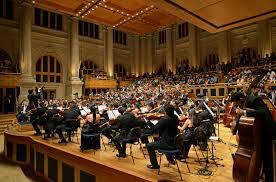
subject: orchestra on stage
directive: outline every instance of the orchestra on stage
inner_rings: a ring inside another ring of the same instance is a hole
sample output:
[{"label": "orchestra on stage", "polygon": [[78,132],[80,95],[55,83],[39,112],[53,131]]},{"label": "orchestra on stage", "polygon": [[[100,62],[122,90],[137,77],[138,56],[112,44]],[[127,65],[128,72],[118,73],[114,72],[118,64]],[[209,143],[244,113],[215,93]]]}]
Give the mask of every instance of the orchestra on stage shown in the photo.
[{"label": "orchestra on stage", "polygon": [[[110,89],[105,93],[76,98],[70,101],[63,99],[44,100],[42,94],[43,88],[33,88],[28,91],[28,100],[22,101],[18,108],[17,118],[19,122],[31,122],[36,135],[41,135],[46,140],[57,135],[60,139],[59,143],[66,143],[71,141],[71,136],[81,131],[81,150],[98,149],[103,136],[108,139],[108,143],[113,145],[118,152],[116,156],[120,158],[126,158],[126,145],[137,142],[145,146],[149,155],[149,163],[147,167],[151,169],[160,169],[160,165],[157,160],[156,151],[164,153],[170,164],[177,164],[177,160],[186,160],[189,156],[189,151],[192,145],[199,147],[203,151],[208,149],[208,142],[211,137],[219,139],[218,131],[214,128],[221,120],[226,127],[231,127],[233,135],[237,135],[237,152],[233,156],[233,176],[235,181],[257,181],[261,175],[265,175],[265,181],[273,181],[272,141],[276,139],[276,124],[273,111],[268,108],[266,101],[274,107],[275,99],[275,90],[271,87],[269,93],[265,93],[260,83],[267,73],[263,69],[249,84],[247,90],[226,94],[222,101],[210,100],[207,95],[198,94],[195,98],[190,97],[190,90],[184,83],[174,79],[171,75],[151,77],[142,77],[129,86],[114,90]],[[253,121],[247,117],[254,117]]]}]

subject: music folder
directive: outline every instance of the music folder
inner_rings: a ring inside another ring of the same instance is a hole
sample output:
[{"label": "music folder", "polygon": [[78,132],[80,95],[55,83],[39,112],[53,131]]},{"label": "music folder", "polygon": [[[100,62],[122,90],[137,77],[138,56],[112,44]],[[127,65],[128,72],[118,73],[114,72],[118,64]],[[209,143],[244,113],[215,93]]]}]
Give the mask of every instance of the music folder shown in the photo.
[{"label": "music folder", "polygon": [[109,120],[115,120],[120,114],[118,110],[108,110],[107,113]]}]

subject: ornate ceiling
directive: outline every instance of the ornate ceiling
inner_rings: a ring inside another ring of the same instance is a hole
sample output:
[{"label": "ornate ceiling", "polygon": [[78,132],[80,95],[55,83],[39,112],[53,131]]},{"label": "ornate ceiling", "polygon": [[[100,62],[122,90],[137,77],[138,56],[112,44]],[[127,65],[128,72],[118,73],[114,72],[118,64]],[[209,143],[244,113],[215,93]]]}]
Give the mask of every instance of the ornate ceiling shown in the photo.
[{"label": "ornate ceiling", "polygon": [[88,20],[106,25],[115,27],[119,29],[138,34],[143,34],[156,31],[156,30],[175,23],[180,20],[178,17],[171,14],[163,10],[152,5],[149,0],[35,0],[35,4],[40,6],[57,10],[71,15],[80,17],[81,19]]},{"label": "ornate ceiling", "polygon": [[39,6],[44,7],[69,14],[73,16],[77,16],[82,19],[103,24],[133,33],[142,34],[155,31],[175,23],[181,20],[187,21],[197,26],[210,32],[218,32],[261,20],[276,16],[276,5],[275,0],[32,0]]}]

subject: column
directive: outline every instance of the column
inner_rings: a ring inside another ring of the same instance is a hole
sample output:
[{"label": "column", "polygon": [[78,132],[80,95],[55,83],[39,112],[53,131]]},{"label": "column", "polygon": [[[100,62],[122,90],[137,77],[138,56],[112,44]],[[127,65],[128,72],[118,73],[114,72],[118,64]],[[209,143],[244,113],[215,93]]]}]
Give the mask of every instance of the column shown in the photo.
[{"label": "column", "polygon": [[20,87],[20,92],[19,101],[20,103],[23,99],[27,99],[28,91],[28,89],[30,89],[36,84],[36,80],[33,78],[32,67],[33,66],[32,61],[32,53],[31,49],[32,49],[31,43],[32,39],[31,33],[32,25],[33,5],[29,2],[27,1],[23,1],[20,5],[20,38],[19,36],[20,42],[20,59],[19,64],[20,62],[20,68],[22,75],[21,74],[22,82],[22,83]]},{"label": "column", "polygon": [[271,26],[269,22],[269,20],[262,20],[264,21],[259,21],[258,24],[257,36],[258,38],[258,54],[259,54],[263,57],[267,54],[269,54],[270,55],[272,51],[272,47],[271,36],[272,38],[271,31]]},{"label": "column", "polygon": [[176,25],[173,25],[172,30],[172,71],[175,75],[176,71],[176,65],[177,67],[176,62]]},{"label": "column", "polygon": [[128,38],[127,45],[132,48],[130,49],[131,51],[130,57],[131,61],[130,66],[130,75],[135,75],[135,47],[134,36],[132,34],[128,34],[128,37],[127,40]]},{"label": "column", "polygon": [[142,36],[140,38],[141,42],[140,47],[141,45],[140,50],[140,75],[144,75],[142,74],[146,73],[147,69],[146,71],[147,54],[146,51],[147,53],[146,48],[147,50],[147,44],[146,37]]},{"label": "column", "polygon": [[69,72],[70,77],[69,78],[67,86],[67,89],[66,98],[71,100],[78,96],[78,97],[82,95],[82,87],[83,83],[79,78],[79,70],[81,61],[79,52],[80,52],[79,40],[78,31],[78,18],[74,17],[69,21],[70,25],[70,33],[69,37],[70,43],[70,65],[69,67],[71,72]]},{"label": "column", "polygon": [[108,70],[107,71],[108,64],[107,66],[108,61],[107,52],[108,52],[107,39],[107,27],[105,26],[103,26],[102,31],[102,35],[104,47],[104,56],[103,65],[103,69],[107,74]]},{"label": "column", "polygon": [[135,76],[138,77],[140,72],[139,69],[140,60],[139,62],[140,58],[140,48],[139,41],[139,37],[138,35],[134,35],[133,40],[134,38],[133,42],[134,40],[134,56],[135,72]]},{"label": "column", "polygon": [[167,71],[172,71],[173,69],[173,62],[172,47],[172,32],[170,27],[166,29],[166,67]]},{"label": "column", "polygon": [[110,27],[108,27],[107,30],[107,72],[109,73],[107,73],[109,77],[113,78],[114,76],[114,68],[113,51],[113,29]]},{"label": "column", "polygon": [[153,49],[152,44],[153,46],[152,41],[153,37],[151,34],[147,36],[147,65],[146,63],[147,72],[150,74],[154,73],[153,72]]},{"label": "column", "polygon": [[222,31],[224,32],[219,33],[218,50],[219,48],[219,60],[222,64],[222,62],[226,63],[231,60],[231,56],[230,39],[230,32],[226,31]]},{"label": "column", "polygon": [[190,66],[196,67],[194,66],[200,66],[200,55],[199,38],[199,32],[196,26],[192,25],[193,24],[188,24],[189,36],[190,48],[189,46],[190,52],[190,57],[189,62]]}]

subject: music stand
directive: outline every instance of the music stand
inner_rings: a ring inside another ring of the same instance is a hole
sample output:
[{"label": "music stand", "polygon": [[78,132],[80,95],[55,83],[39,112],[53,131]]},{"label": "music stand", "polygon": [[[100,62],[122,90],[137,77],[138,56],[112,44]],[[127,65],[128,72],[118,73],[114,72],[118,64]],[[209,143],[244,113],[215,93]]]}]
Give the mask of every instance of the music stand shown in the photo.
[{"label": "music stand", "polygon": [[221,109],[221,107],[218,102],[214,100],[213,103],[217,106],[217,110],[218,116],[216,117],[218,117],[217,121],[218,125],[218,130],[217,134],[218,138],[218,142],[223,142],[221,143],[225,144],[227,143],[223,141],[220,137],[220,131],[219,122],[220,118],[219,117]]}]

